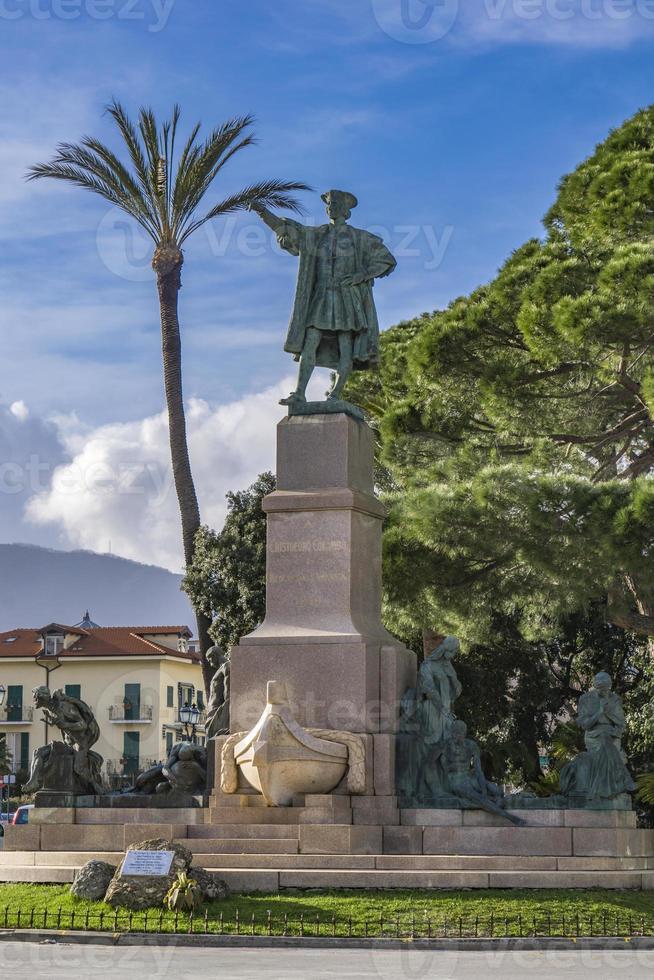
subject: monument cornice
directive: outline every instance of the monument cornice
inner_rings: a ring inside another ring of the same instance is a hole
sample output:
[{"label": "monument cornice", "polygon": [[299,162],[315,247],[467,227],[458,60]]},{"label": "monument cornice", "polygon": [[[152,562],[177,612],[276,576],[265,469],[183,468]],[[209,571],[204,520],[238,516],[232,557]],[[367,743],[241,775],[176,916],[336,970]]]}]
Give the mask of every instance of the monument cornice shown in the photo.
[{"label": "monument cornice", "polygon": [[381,519],[385,519],[387,512],[385,506],[375,497],[366,493],[345,488],[335,488],[311,491],[292,491],[278,490],[267,496],[263,502],[263,510],[267,513],[275,513],[330,510],[347,510],[354,511]]}]

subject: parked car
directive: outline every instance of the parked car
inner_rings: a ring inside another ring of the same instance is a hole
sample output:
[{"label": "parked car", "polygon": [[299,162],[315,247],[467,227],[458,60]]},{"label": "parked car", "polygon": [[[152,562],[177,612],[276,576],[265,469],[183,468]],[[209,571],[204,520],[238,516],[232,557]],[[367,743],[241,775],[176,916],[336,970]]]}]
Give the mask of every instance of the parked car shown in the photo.
[{"label": "parked car", "polygon": [[34,808],[33,804],[19,806],[13,815],[12,824],[17,825],[27,824],[29,820],[29,812]]}]

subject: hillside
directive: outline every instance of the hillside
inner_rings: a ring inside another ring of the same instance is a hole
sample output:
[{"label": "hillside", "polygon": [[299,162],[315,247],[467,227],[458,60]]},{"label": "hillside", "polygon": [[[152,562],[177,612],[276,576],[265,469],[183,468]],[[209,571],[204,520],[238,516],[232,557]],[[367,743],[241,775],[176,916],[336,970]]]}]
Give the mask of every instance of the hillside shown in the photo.
[{"label": "hillside", "polygon": [[88,608],[93,620],[100,625],[187,625],[195,632],[195,622],[189,602],[180,590],[181,577],[159,567],[145,565],[111,555],[102,555],[86,551],[66,552],[19,544],[0,544],[0,631],[16,627],[39,626],[55,621],[70,625],[79,622]]}]

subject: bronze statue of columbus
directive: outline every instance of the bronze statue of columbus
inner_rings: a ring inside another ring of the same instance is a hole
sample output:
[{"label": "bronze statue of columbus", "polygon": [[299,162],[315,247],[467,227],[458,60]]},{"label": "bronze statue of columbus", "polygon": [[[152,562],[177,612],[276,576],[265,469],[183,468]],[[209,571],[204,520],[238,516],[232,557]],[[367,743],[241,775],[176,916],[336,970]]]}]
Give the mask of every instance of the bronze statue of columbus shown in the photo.
[{"label": "bronze statue of columbus", "polygon": [[300,259],[294,307],[284,349],[300,362],[297,388],[281,404],[288,405],[290,414],[301,414],[310,410],[306,398],[307,385],[316,366],[331,369],[336,375],[332,389],[326,396],[333,410],[341,410],[348,404],[341,401],[343,389],[352,371],[374,368],[379,356],[379,326],[372,292],[374,280],[392,274],[397,262],[378,236],[346,224],[358,202],[352,193],[332,189],[321,196],[330,222],[316,227],[303,225],[295,220],[278,216],[262,207],[252,207],[275,233],[281,248]]}]

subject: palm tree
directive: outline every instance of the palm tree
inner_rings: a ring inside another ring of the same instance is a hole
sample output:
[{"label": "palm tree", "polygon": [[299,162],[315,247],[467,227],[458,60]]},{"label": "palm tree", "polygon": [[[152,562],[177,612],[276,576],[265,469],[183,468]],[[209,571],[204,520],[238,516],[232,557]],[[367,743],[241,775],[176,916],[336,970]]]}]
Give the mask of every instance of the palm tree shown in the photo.
[{"label": "palm tree", "polygon": [[[184,554],[187,567],[192,563],[195,547],[195,536],[200,526],[200,514],[189,458],[182,388],[181,349],[178,301],[184,257],[182,246],[190,236],[209,220],[258,205],[302,211],[292,192],[311,189],[304,183],[272,180],[252,184],[198,214],[199,206],[213,182],[234,155],[254,142],[251,116],[230,119],[211,132],[204,141],[199,140],[200,124],[195,125],[177,157],[176,146],[180,107],[174,106],[171,117],[160,125],[151,108],[141,108],[136,126],[121,104],[114,100],[107,109],[118,129],[131,163],[126,166],[108,146],[93,137],[84,137],[78,144],[64,143],[59,145],[52,161],[31,167],[27,179],[56,178],[90,190],[126,212],[145,230],[155,243],[152,264],[158,287],[162,337],[164,383],[168,415],[172,466],[181,519]],[[209,642],[209,620],[196,608],[198,631],[203,657]]]}]

